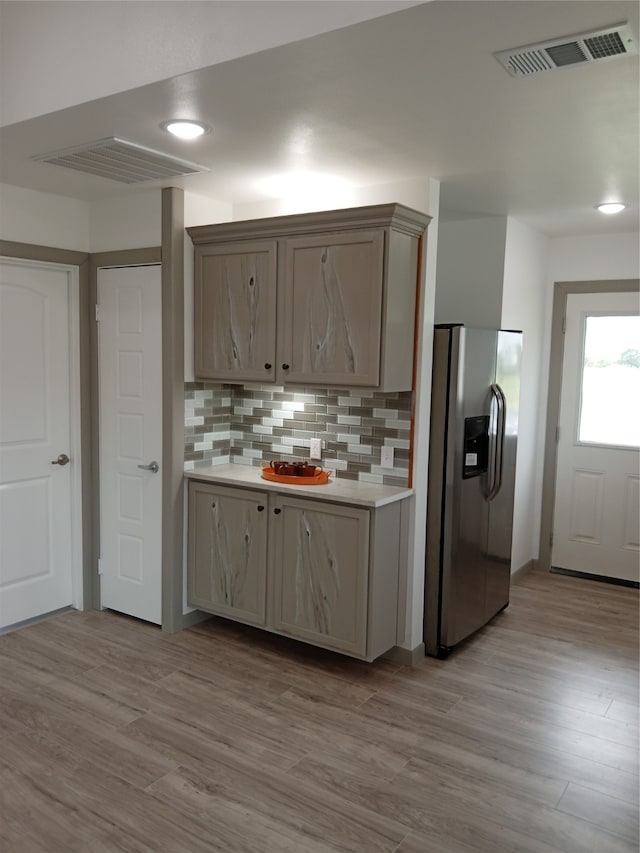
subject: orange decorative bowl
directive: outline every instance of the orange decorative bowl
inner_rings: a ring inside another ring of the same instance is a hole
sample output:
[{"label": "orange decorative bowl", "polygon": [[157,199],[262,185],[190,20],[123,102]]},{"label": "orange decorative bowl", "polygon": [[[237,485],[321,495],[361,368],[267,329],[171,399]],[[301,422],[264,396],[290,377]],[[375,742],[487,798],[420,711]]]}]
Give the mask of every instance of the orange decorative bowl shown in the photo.
[{"label": "orange decorative bowl", "polygon": [[261,469],[261,474],[262,478],[269,481],[289,484],[294,485],[320,485],[328,482],[331,472],[325,469],[316,467],[314,476],[302,476],[276,473],[272,467],[266,467]]}]

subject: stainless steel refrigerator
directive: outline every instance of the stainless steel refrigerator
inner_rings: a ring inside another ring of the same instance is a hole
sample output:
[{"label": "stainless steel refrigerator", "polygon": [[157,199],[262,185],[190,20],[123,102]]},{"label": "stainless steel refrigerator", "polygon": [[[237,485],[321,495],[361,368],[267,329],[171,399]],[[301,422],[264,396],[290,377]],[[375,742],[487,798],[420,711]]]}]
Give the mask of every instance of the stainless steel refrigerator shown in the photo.
[{"label": "stainless steel refrigerator", "polygon": [[484,625],[509,603],[511,555],[522,341],[522,332],[470,328],[450,324],[435,326],[428,481],[424,635],[426,654],[444,658],[455,646]]}]

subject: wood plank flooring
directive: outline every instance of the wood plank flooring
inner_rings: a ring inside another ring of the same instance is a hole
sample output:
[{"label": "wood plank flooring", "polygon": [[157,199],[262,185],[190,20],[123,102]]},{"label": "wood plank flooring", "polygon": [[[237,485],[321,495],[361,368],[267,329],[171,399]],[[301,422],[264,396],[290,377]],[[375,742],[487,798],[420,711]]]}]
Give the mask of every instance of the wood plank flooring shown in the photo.
[{"label": "wood plank flooring", "polygon": [[445,662],[427,659],[411,670],[384,660],[369,665],[216,619],[170,637],[149,625],[109,612],[66,613],[0,638],[0,850],[4,853],[94,853],[162,851],[169,853],[454,853],[521,851],[528,853],[638,853],[638,594],[636,590],[532,571],[512,590],[512,605]]}]

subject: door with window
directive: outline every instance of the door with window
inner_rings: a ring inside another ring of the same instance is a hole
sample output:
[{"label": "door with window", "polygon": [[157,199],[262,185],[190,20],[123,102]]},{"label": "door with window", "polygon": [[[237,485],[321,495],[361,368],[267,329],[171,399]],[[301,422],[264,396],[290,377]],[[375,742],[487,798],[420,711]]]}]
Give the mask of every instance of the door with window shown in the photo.
[{"label": "door with window", "polygon": [[568,294],[567,301],[557,459],[552,555],[552,567],[630,582],[639,581],[640,455],[640,325],[639,296],[637,292]]}]

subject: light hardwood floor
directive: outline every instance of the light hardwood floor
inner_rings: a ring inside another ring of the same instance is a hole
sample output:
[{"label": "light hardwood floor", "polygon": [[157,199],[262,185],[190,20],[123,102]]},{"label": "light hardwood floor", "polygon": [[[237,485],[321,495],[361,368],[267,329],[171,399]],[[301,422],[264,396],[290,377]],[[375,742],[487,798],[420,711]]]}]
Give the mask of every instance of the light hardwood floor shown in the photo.
[{"label": "light hardwood floor", "polygon": [[511,851],[609,853],[638,851],[638,591],[532,571],[513,589],[511,606],[445,662],[428,659],[412,670],[381,660],[371,666],[216,619],[170,637],[151,626],[108,612],[67,613],[0,638],[0,849],[5,853],[103,853],[140,851],[254,853],[458,853]]}]

